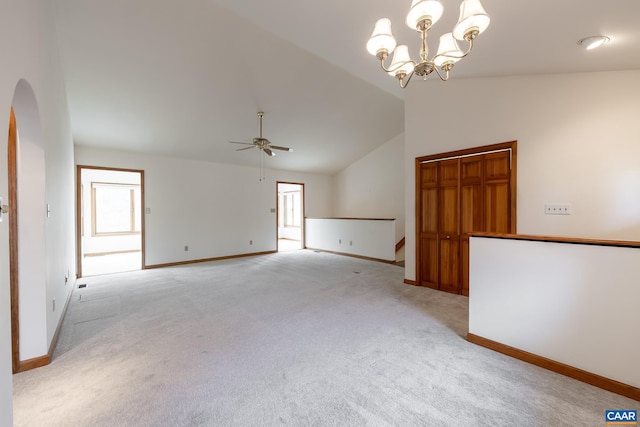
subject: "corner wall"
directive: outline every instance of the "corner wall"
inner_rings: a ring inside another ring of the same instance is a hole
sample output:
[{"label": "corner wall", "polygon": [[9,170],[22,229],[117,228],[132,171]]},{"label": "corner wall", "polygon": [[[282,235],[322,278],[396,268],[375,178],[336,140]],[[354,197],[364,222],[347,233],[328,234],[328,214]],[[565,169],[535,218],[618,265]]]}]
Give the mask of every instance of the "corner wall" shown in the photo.
[{"label": "corner wall", "polygon": [[[596,380],[591,375],[577,374],[577,369],[634,387],[635,391],[610,381],[601,381],[601,387],[632,398],[640,396],[640,370],[637,365],[640,358],[640,340],[630,338],[637,335],[637,302],[640,298],[640,273],[637,267],[640,262],[640,247],[616,247],[592,241],[587,244],[573,241],[561,242],[474,237],[470,241],[470,274],[473,287],[469,300],[469,334],[574,368],[566,370],[565,374],[586,382]],[[554,363],[543,367],[554,369]]]},{"label": "corner wall", "polygon": [[250,253],[276,250],[276,234],[277,220],[275,210],[277,202],[276,181],[305,183],[305,215],[310,216],[330,216],[332,209],[330,196],[331,186],[331,177],[323,175],[267,170],[267,179],[260,182],[258,168],[239,166],[99,149],[83,146],[75,146],[76,161],[77,165],[137,169],[145,171],[145,208],[151,211],[145,215],[145,266],[155,265]]},{"label": "corner wall", "polygon": [[396,244],[405,234],[405,196],[404,177],[405,173],[404,154],[404,134],[400,134],[367,155],[333,176],[333,189],[334,217],[380,218],[396,218]]},{"label": "corner wall", "polygon": [[[0,37],[3,41],[0,45],[0,54],[3,59],[2,71],[0,75],[0,118],[8,129],[9,113],[17,83],[23,79],[31,84],[38,107],[44,145],[45,167],[45,200],[41,201],[40,215],[46,216],[46,203],[52,207],[52,216],[45,219],[45,242],[40,242],[45,248],[45,283],[39,284],[40,296],[46,308],[45,321],[37,325],[46,341],[39,344],[39,348],[46,352],[50,345],[62,314],[62,308],[72,288],[72,280],[65,284],[64,277],[68,272],[71,277],[75,276],[74,233],[73,152],[65,88],[57,50],[55,30],[50,2],[42,0],[0,0]],[[8,221],[0,222],[0,425],[12,426],[12,381],[9,272],[8,233]],[[0,140],[0,194],[6,202],[8,191],[7,156],[7,131]],[[53,311],[51,302],[54,297],[57,301],[57,310]]]},{"label": "corner wall", "polygon": [[[405,115],[406,279],[415,281],[415,157],[514,140],[518,141],[517,209],[517,232],[523,234],[560,236],[602,239],[640,240],[640,143],[638,120],[640,116],[640,71],[632,71],[450,80],[444,83],[439,81],[417,82],[406,90]],[[571,203],[573,213],[569,216],[544,215],[544,203]],[[435,102],[423,103],[426,98],[436,101],[437,108],[430,108]]]}]

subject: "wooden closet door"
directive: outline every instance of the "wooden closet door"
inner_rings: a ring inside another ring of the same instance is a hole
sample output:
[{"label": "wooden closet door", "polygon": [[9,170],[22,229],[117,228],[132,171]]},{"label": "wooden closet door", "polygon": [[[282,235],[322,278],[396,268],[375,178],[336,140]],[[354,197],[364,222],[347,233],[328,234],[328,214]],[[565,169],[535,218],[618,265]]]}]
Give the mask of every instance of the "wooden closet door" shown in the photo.
[{"label": "wooden closet door", "polygon": [[447,292],[460,293],[460,280],[459,257],[460,252],[459,237],[460,212],[459,207],[459,159],[452,159],[439,162],[439,204],[438,208],[439,226],[438,234],[439,250],[439,289]]},{"label": "wooden closet door", "polygon": [[480,231],[484,230],[483,187],[484,156],[480,155],[478,156],[466,157],[461,159],[460,186],[460,191],[461,195],[460,200],[460,229],[461,271],[462,279],[461,294],[469,296],[469,234],[475,231]]},{"label": "wooden closet door", "polygon": [[420,215],[420,219],[419,240],[420,238],[419,269],[420,285],[436,289],[438,289],[438,192],[438,162],[426,163],[420,165],[420,187],[418,211]]},{"label": "wooden closet door", "polygon": [[511,175],[510,152],[503,151],[484,155],[484,175],[485,181],[484,188],[484,214],[485,222],[483,231],[498,233],[509,233],[512,231],[511,226],[511,202],[510,198],[511,186],[510,179]]},{"label": "wooden closet door", "polygon": [[447,153],[416,159],[417,180],[416,184],[417,276],[417,284],[449,292],[469,295],[469,234],[475,232],[514,233],[516,227],[514,191],[515,181],[516,146],[515,142],[506,143]]}]

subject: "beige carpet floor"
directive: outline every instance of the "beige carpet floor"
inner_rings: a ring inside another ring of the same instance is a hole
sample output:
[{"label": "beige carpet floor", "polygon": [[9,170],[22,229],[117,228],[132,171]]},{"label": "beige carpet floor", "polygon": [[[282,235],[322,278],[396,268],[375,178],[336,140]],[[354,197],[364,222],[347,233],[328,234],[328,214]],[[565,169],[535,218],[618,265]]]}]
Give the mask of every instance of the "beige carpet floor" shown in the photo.
[{"label": "beige carpet floor", "polygon": [[466,342],[468,302],[467,298],[403,284],[402,267],[312,251],[302,250],[262,256],[88,278],[78,281],[87,288],[75,288],[51,365],[14,376],[14,418],[16,426],[42,427],[53,426],[565,426],[603,426],[605,409],[637,409],[639,403]]}]

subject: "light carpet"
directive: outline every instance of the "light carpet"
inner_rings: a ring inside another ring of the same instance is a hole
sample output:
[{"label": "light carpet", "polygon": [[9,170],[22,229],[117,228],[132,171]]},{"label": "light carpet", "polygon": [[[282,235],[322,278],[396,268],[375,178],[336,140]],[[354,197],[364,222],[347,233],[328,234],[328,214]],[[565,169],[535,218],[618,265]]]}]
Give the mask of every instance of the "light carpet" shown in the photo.
[{"label": "light carpet", "polygon": [[604,426],[604,409],[637,409],[637,402],[511,358],[467,342],[468,298],[404,284],[402,267],[314,251],[304,250],[261,256],[80,279],[87,287],[74,290],[51,365],[14,376],[14,417],[16,426],[446,426]]}]

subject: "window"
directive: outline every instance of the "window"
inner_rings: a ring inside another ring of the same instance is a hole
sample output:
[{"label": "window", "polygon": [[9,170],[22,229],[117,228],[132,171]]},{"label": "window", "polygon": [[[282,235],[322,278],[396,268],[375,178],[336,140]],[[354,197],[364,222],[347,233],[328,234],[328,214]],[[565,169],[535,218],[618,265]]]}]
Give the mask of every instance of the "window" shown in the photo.
[{"label": "window", "polygon": [[281,224],[285,227],[301,227],[300,195],[300,191],[295,192],[290,192],[282,193],[280,197],[280,204],[279,208],[281,217]]},{"label": "window", "polygon": [[139,233],[141,229],[141,219],[137,208],[141,203],[140,186],[129,184],[105,183],[92,182],[92,235],[117,234],[132,234]]}]

